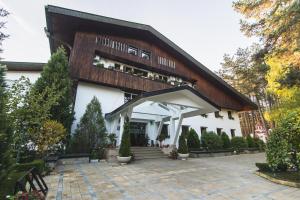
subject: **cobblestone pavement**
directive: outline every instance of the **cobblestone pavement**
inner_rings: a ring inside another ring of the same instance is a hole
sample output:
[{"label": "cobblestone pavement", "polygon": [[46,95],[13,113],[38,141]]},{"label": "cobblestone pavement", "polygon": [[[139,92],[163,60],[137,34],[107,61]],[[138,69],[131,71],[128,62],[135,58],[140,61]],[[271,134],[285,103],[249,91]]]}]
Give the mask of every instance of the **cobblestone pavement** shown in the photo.
[{"label": "cobblestone pavement", "polygon": [[223,157],[190,159],[186,161],[163,159],[137,161],[131,164],[122,166],[115,164],[110,164],[105,162],[85,164],[79,164],[60,166],[54,174],[46,177],[46,181],[50,189],[48,195],[47,199],[64,199],[73,200],[81,199],[85,200],[92,199],[124,199],[128,200],[135,199],[145,200],[149,199],[153,200],[166,199],[211,199],[215,200],[232,199],[254,199],[258,200],[267,199],[293,200],[300,199],[300,189],[283,186],[272,183],[254,174],[256,168],[254,162],[263,162],[265,159],[264,154],[245,154]]}]

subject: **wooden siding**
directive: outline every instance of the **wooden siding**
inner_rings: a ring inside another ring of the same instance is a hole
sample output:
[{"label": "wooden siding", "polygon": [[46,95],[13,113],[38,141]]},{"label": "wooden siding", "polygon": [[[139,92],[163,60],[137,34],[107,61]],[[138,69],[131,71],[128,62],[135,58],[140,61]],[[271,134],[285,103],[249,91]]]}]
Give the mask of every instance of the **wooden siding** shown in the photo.
[{"label": "wooden siding", "polygon": [[[92,65],[94,55],[96,51],[108,58],[129,64],[133,64],[134,66],[148,69],[169,75],[172,74],[177,75],[188,80],[196,80],[196,88],[218,105],[221,107],[237,110],[249,109],[238,97],[223,87],[218,83],[203,73],[196,67],[184,62],[174,54],[154,44],[131,38],[125,38],[114,36],[109,36],[109,37],[121,42],[132,45],[140,49],[146,50],[151,52],[151,60],[146,60],[138,56],[131,55],[112,48],[102,46],[96,43],[97,34],[77,32],[75,38],[72,51],[70,57],[71,74],[74,79],[80,80],[80,79],[121,88],[144,91],[150,91],[172,87],[172,85],[139,77],[121,72],[97,68]],[[157,56],[165,57],[176,62],[176,66],[175,69],[168,67],[158,65],[156,60]]]}]

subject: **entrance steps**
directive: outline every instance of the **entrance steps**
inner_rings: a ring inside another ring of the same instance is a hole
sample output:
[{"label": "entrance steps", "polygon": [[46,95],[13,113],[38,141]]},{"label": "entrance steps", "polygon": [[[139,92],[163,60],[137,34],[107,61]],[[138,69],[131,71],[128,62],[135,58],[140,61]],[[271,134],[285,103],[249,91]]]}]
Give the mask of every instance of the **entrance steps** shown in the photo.
[{"label": "entrance steps", "polygon": [[132,151],[134,155],[136,160],[147,159],[167,158],[168,156],[163,153],[159,147],[131,147],[131,151]]}]

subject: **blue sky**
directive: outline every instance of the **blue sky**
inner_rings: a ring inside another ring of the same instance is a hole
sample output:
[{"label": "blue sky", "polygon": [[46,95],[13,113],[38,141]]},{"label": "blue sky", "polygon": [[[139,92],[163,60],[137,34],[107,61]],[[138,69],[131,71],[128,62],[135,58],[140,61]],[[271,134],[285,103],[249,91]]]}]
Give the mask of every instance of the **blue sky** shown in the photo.
[{"label": "blue sky", "polygon": [[256,40],[244,36],[239,29],[239,20],[241,16],[232,9],[232,0],[188,0],[184,1],[180,0],[153,0],[149,1],[133,0],[47,0],[0,0],[0,6],[5,8],[12,14],[6,19],[7,23],[5,32],[9,34],[10,38],[4,41],[3,46],[4,51],[1,56],[5,60],[14,61],[47,62],[50,56],[49,45],[48,40],[43,30],[46,24],[44,6],[49,4],[101,15],[150,25],[159,31],[211,70],[215,71],[219,69],[225,53],[233,54],[238,47],[246,47]]}]

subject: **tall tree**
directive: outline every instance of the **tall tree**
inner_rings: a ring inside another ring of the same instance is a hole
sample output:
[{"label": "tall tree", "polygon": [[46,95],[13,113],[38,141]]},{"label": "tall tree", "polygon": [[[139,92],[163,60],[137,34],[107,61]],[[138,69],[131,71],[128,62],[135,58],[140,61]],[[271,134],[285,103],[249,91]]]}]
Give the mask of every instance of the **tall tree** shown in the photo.
[{"label": "tall tree", "polygon": [[245,0],[239,0],[233,3],[235,10],[242,14],[246,18],[241,21],[241,30],[248,36],[257,36],[264,44],[265,55],[264,59],[270,68],[267,78],[268,84],[268,91],[278,98],[278,109],[272,109],[266,117],[277,121],[283,113],[287,113],[292,108],[300,108],[299,100],[300,88],[300,29],[300,1],[298,0]]},{"label": "tall tree", "polygon": [[51,119],[55,120],[63,124],[65,128],[69,131],[74,118],[74,114],[72,110],[72,104],[73,100],[72,93],[72,83],[71,79],[68,65],[68,61],[66,53],[63,47],[59,47],[55,53],[53,53],[50,59],[42,71],[41,76],[36,82],[34,87],[35,87],[36,92],[41,93],[45,88],[50,86],[54,88],[62,94],[59,99],[57,104],[52,107],[50,112],[51,116]]},{"label": "tall tree", "polygon": [[2,178],[5,173],[6,169],[9,167],[11,159],[10,146],[11,138],[11,134],[10,127],[8,126],[7,109],[7,105],[6,107],[7,101],[7,96],[5,80],[4,78],[5,76],[4,70],[5,70],[3,66],[0,66],[0,139],[1,143],[0,148],[0,183]]}]

